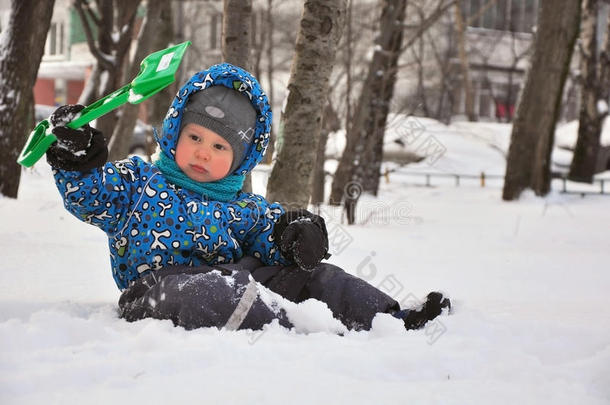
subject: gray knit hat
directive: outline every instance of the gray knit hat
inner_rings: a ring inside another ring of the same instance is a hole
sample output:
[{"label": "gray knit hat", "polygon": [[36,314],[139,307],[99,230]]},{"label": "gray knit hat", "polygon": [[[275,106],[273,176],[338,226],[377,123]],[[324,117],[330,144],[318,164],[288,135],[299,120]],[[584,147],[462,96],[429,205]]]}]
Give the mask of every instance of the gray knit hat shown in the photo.
[{"label": "gray knit hat", "polygon": [[197,92],[191,95],[184,109],[180,131],[189,123],[198,124],[213,131],[222,137],[231,145],[234,154],[232,163],[229,173],[233,172],[242,162],[255,132],[256,112],[246,95],[242,94],[236,90],[220,85],[216,85]]}]

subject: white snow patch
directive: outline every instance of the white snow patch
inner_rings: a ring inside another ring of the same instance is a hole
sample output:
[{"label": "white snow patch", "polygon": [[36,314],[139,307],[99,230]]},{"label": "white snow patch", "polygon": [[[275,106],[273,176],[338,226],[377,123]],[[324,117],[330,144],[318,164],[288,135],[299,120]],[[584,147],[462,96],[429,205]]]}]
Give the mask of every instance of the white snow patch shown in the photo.
[{"label": "white snow patch", "polygon": [[130,87],[129,91],[128,102],[133,104],[139,102],[143,97],[143,95],[136,93]]},{"label": "white snow patch", "polygon": [[601,99],[597,101],[597,110],[599,114],[604,114],[608,113],[608,104],[606,100]]},{"label": "white snow patch", "polygon": [[[610,400],[610,298],[607,292],[610,281],[607,225],[610,221],[607,196],[578,196],[553,193],[543,199],[526,192],[519,202],[502,203],[500,186],[489,183],[485,188],[464,182],[458,188],[451,181],[428,188],[417,186],[407,174],[411,167],[399,169],[382,182],[378,199],[362,199],[357,215],[359,225],[350,226],[340,223],[340,210],[322,206],[329,232],[330,262],[380,288],[402,303],[422,298],[432,289],[449,292],[456,313],[441,317],[433,329],[401,331],[399,320],[378,314],[370,332],[336,334],[341,327],[324,304],[310,300],[286,309],[300,332],[286,330],[275,322],[260,331],[222,331],[214,328],[185,331],[169,322],[150,319],[129,323],[117,317],[117,302],[120,295],[110,273],[106,234],[66,213],[53,181],[51,170],[43,159],[31,169],[23,170],[18,199],[0,198],[0,243],[4,250],[0,272],[0,403],[81,403],[85,397],[100,403],[114,403],[133,396],[143,403],[190,403],[205,398],[208,402],[285,404],[288,397],[296,404],[328,403],[507,404],[608,404]],[[505,167],[501,151],[508,143],[510,125],[455,123],[448,127],[425,119],[423,125],[448,148],[435,165],[417,164],[427,170],[500,171]],[[254,192],[264,191],[268,166],[253,174]],[[575,140],[575,127],[562,126],[557,131]],[[365,218],[385,218],[364,224]],[[272,293],[259,289],[263,299]]]}]

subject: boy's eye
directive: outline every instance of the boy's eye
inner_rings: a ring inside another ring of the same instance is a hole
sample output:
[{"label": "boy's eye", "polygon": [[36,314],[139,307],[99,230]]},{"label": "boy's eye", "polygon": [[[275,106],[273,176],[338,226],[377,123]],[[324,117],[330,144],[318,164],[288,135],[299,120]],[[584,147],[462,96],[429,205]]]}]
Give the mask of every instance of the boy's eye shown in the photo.
[{"label": "boy's eye", "polygon": [[190,135],[189,136],[191,140],[196,141],[198,142],[200,139],[198,135],[192,134]]},{"label": "boy's eye", "polygon": [[219,150],[224,150],[227,148],[224,145],[220,144],[215,144],[214,147]]}]

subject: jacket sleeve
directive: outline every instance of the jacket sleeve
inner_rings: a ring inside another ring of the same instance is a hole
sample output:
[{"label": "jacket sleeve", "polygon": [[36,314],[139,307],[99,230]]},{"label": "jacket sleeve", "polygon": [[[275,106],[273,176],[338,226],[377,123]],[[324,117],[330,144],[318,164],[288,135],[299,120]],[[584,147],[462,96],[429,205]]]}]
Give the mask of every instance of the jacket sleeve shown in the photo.
[{"label": "jacket sleeve", "polygon": [[294,264],[289,260],[284,258],[274,240],[273,235],[273,229],[280,216],[284,213],[284,209],[280,204],[267,202],[262,196],[254,194],[242,194],[238,205],[241,209],[237,219],[235,215],[231,212],[230,226],[233,234],[239,241],[243,251],[244,255],[256,257],[266,265],[289,265]]},{"label": "jacket sleeve", "polygon": [[104,166],[84,172],[54,169],[54,176],[57,187],[63,199],[64,205],[67,210],[83,222],[96,226],[103,230],[108,234],[115,234],[125,219],[132,203],[132,197],[137,189],[141,190],[141,182],[146,176],[142,172],[143,167],[149,175],[153,172],[145,163],[137,158],[115,162],[108,162]]}]

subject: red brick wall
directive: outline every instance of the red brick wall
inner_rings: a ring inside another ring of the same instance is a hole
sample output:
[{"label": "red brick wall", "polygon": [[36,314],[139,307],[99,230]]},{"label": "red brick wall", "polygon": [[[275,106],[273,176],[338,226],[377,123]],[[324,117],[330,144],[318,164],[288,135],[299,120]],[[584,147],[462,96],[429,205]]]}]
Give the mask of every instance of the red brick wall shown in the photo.
[{"label": "red brick wall", "polygon": [[80,96],[84,88],[84,80],[68,80],[67,83],[67,100],[66,100],[68,104],[75,104]]},{"label": "red brick wall", "polygon": [[54,79],[47,79],[39,78],[36,82],[34,88],[34,96],[36,104],[51,105],[55,105],[55,90]]}]

